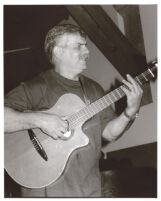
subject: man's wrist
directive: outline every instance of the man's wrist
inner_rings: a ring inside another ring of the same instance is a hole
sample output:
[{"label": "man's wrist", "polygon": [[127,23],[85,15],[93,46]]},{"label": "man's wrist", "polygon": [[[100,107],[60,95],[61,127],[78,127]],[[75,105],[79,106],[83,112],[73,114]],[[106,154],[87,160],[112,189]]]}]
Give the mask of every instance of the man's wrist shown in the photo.
[{"label": "man's wrist", "polygon": [[126,111],[128,110],[126,108],[123,113],[126,118],[130,121],[131,121],[137,118],[139,115],[138,111],[132,114],[130,114]]},{"label": "man's wrist", "polygon": [[40,116],[39,112],[25,112],[24,114],[26,115],[27,121],[30,128],[40,128],[40,126],[42,122],[40,120],[39,114]]}]

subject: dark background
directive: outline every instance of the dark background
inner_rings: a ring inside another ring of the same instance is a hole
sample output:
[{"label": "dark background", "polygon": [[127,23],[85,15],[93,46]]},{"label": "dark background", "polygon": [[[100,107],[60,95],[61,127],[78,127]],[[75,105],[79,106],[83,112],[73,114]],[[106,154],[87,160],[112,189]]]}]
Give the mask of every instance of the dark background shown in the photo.
[{"label": "dark background", "polygon": [[[67,19],[70,15],[67,9],[63,6],[15,6],[8,6],[4,6],[4,79],[4,92],[6,93],[23,81],[30,79],[39,72],[44,71],[51,67],[47,60],[43,49],[45,36],[48,30],[63,19]],[[103,154],[100,162],[100,167],[103,177],[103,185],[104,197],[157,197],[157,143],[151,143],[149,144],[130,148],[108,153],[108,157],[105,161]],[[19,197],[19,186],[5,173],[5,197]],[[22,48],[29,48],[28,50],[18,51],[10,51],[20,49]]]}]

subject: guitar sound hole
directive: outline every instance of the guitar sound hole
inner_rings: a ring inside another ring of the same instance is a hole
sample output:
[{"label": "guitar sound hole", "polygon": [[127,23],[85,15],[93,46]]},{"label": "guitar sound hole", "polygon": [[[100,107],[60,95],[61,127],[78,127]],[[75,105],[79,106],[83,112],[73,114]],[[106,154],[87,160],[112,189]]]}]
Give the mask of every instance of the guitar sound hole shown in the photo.
[{"label": "guitar sound hole", "polygon": [[71,138],[73,133],[72,130],[71,130],[67,131],[67,132],[63,134],[63,138],[64,136],[63,140],[67,140]]}]

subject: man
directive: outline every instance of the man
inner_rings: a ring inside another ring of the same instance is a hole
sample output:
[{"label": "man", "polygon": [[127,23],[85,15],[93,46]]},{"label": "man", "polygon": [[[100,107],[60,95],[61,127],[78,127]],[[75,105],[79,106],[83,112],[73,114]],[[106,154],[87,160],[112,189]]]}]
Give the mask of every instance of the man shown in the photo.
[{"label": "man", "polygon": [[[97,83],[86,77],[81,74],[87,66],[87,60],[89,56],[89,52],[86,41],[86,35],[79,27],[72,25],[58,25],[49,31],[45,40],[45,51],[51,63],[54,67],[48,71],[40,74],[37,77],[22,84],[7,94],[5,100],[5,132],[9,134],[13,132],[26,129],[39,128],[46,134],[50,136],[55,140],[63,139],[63,135],[67,131],[68,127],[67,121],[58,115],[43,113],[40,111],[42,110],[51,108],[64,93],[72,93],[77,95],[85,102],[89,101],[92,102],[103,96],[103,90]],[[122,81],[128,88],[122,87],[122,89],[127,96],[127,107],[123,113],[119,116],[116,116],[110,106],[108,108],[91,119],[85,124],[83,129],[89,140],[89,144],[85,147],[77,150],[73,152],[62,176],[54,183],[44,188],[38,189],[33,189],[21,188],[22,197],[101,197],[101,178],[99,170],[99,161],[101,150],[101,137],[108,141],[111,141],[116,139],[124,132],[139,110],[139,108],[142,96],[142,89],[129,74],[126,80]],[[30,110],[31,112],[24,113],[25,110]]]}]

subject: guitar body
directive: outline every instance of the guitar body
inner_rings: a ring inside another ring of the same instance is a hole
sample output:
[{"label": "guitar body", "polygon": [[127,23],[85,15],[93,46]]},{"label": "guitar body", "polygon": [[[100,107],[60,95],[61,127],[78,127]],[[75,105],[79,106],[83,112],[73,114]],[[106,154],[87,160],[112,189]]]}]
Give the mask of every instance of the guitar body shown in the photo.
[{"label": "guitar body", "polygon": [[[80,123],[73,131],[72,129],[73,134],[69,139],[65,140],[55,140],[45,134],[39,129],[33,129],[34,132],[39,140],[45,151],[48,157],[47,161],[44,160],[36,150],[31,141],[28,134],[27,130],[16,132],[12,134],[5,134],[5,144],[4,148],[5,160],[5,168],[9,175],[18,183],[23,186],[30,188],[39,188],[47,186],[58,179],[62,174],[65,168],[67,162],[72,152],[78,148],[82,147],[87,145],[89,141],[88,137],[84,134],[81,127],[83,123]],[[61,96],[55,105],[50,109],[42,112],[56,114],[62,117],[67,116],[67,117],[77,112],[84,107],[85,107],[85,103],[77,96],[73,94],[66,94]]]},{"label": "guitar body", "polygon": [[[5,168],[10,176],[18,183],[23,186],[31,188],[39,188],[47,186],[58,179],[62,174],[65,168],[67,162],[72,152],[78,148],[82,147],[87,145],[90,139],[83,133],[82,128],[83,123],[105,108],[122,98],[125,94],[120,87],[87,106],[77,95],[71,94],[66,94],[60,97],[56,104],[50,109],[42,112],[55,114],[61,117],[67,117],[68,121],[76,112],[75,119],[75,123],[73,127],[72,134],[67,140],[55,140],[45,134],[39,129],[33,129],[34,132],[39,140],[45,151],[48,157],[48,161],[45,161],[37,151],[33,145],[32,141],[31,141],[27,130],[22,131],[11,134],[5,134]],[[151,68],[148,68],[145,72],[140,74],[134,79],[141,85],[151,79],[155,78],[154,74],[156,70],[155,61],[151,63]],[[84,108],[84,110],[80,109]]]}]

